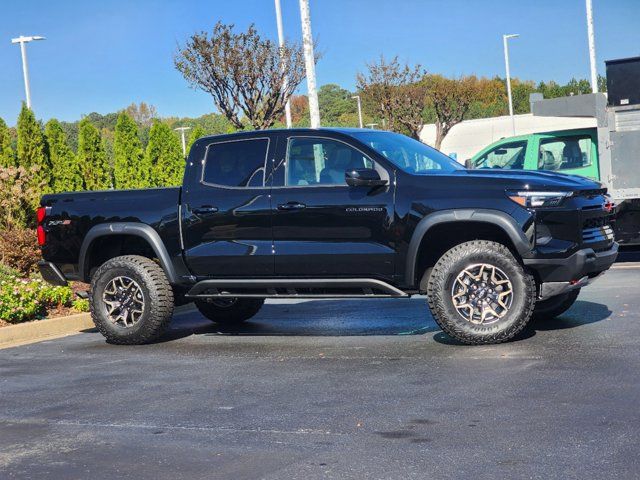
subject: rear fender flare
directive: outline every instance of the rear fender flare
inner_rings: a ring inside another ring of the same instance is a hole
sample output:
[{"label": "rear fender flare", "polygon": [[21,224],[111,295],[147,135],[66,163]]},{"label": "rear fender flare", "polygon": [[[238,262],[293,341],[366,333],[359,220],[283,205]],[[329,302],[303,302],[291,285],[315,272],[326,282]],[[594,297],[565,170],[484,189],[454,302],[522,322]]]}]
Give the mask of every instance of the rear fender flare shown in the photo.
[{"label": "rear fender flare", "polygon": [[405,270],[405,284],[413,288],[416,284],[416,267],[421,243],[424,237],[431,228],[442,223],[459,222],[481,222],[491,224],[501,229],[511,240],[519,254],[523,255],[531,251],[532,246],[527,237],[514,218],[503,211],[487,209],[458,209],[454,210],[444,210],[427,215],[417,225],[412,235],[407,254]]},{"label": "rear fender flare", "polygon": [[132,222],[117,222],[97,225],[91,228],[86,235],[81,246],[79,260],[79,272],[83,281],[89,282],[89,274],[85,266],[88,253],[94,241],[99,238],[112,235],[127,235],[136,236],[144,239],[153,250],[157,257],[161,266],[165,273],[170,284],[174,285],[178,283],[178,277],[165,246],[157,232],[150,226],[144,223]]}]

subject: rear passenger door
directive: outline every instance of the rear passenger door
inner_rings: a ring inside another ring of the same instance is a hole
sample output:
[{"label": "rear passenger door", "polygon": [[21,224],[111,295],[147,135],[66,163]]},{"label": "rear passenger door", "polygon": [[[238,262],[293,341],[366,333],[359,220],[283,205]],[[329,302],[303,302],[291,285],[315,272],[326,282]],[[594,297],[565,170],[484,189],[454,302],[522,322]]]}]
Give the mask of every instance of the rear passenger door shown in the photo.
[{"label": "rear passenger door", "polygon": [[[394,276],[395,254],[393,239],[394,215],[393,172],[389,172],[353,145],[340,139],[311,135],[281,135],[277,157],[279,165],[274,172],[272,195],[275,272],[278,276],[341,277],[348,276],[379,277],[390,280]],[[349,187],[345,179],[346,169],[373,168],[388,182],[385,187]]]},{"label": "rear passenger door", "polygon": [[192,273],[200,277],[244,277],[271,276],[274,271],[272,241],[270,187],[271,159],[276,145],[275,138],[269,135],[214,141],[207,145],[200,165],[195,165],[194,175],[183,188],[182,209],[182,222],[184,249],[187,263]]}]

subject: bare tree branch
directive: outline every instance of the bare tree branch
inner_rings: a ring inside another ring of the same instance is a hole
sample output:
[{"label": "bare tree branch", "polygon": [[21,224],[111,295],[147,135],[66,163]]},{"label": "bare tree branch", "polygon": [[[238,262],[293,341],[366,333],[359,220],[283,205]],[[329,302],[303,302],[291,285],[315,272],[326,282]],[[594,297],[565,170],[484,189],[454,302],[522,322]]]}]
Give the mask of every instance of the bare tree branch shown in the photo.
[{"label": "bare tree branch", "polygon": [[[194,34],[176,54],[174,60],[175,68],[179,70],[192,87],[201,89],[211,95],[217,108],[239,129],[245,128],[247,123],[255,129],[270,128],[283,113],[285,104],[305,77],[303,52],[299,45],[286,43],[282,48],[270,40],[261,38],[254,26],[250,26],[246,32],[237,33],[233,31],[234,25],[226,25],[219,22],[214,27],[211,35],[205,32]],[[287,89],[283,88],[283,78],[288,75]],[[284,61],[280,60],[283,53]]]}]

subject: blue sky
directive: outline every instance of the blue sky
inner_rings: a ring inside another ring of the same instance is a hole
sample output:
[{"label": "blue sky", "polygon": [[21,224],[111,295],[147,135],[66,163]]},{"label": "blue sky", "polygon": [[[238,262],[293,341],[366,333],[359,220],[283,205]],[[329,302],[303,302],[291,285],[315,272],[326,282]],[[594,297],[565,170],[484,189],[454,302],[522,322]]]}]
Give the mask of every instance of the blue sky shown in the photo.
[{"label": "blue sky", "polygon": [[[22,0],[3,3],[0,30],[0,116],[13,126],[24,95],[19,48],[9,42],[11,38],[20,35],[44,35],[48,40],[28,45],[33,108],[39,118],[73,120],[93,111],[104,113],[118,110],[133,102],[144,101],[155,105],[162,116],[195,116],[215,111],[210,98],[204,93],[190,89],[173,66],[172,58],[177,46],[193,32],[210,29],[218,19],[244,29],[252,22],[267,36],[277,38],[273,0],[128,0],[77,1],[61,0]],[[313,32],[323,56],[317,67],[318,84],[336,83],[353,89],[356,72],[364,70],[366,63],[382,54],[421,64],[431,72],[450,75],[473,74],[488,76],[503,75],[504,69],[501,34],[518,32],[522,37],[511,41],[512,75],[525,79],[566,81],[574,76],[588,79],[588,58],[584,0],[439,0],[311,0]],[[640,0],[593,0],[599,72],[604,73],[604,60],[640,55]],[[281,0],[287,38],[296,41],[300,39],[298,0]]]}]

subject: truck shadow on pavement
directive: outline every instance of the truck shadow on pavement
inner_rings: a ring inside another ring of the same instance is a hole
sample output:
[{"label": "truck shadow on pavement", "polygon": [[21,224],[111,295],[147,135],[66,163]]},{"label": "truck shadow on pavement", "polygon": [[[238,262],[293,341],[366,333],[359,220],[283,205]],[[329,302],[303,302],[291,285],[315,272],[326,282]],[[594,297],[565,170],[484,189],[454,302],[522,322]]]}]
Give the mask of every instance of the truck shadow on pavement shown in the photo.
[{"label": "truck shadow on pavement", "polygon": [[[595,323],[609,318],[612,312],[606,305],[588,301],[582,301],[578,300],[567,312],[555,318],[550,318],[532,319],[522,332],[513,339],[512,342],[522,341],[534,337],[538,331],[546,331],[563,330],[575,328]],[[434,340],[440,343],[451,345],[464,345],[440,331],[434,335]]]},{"label": "truck shadow on pavement", "polygon": [[[227,336],[378,336],[424,335],[431,334],[436,342],[453,345],[460,344],[442,332],[431,315],[423,297],[415,297],[411,299],[345,300],[322,300],[266,303],[258,314],[247,322],[229,326],[218,325],[204,318],[194,307],[184,307],[176,312],[169,331],[161,338],[160,342],[172,341],[192,335]],[[532,337],[539,331],[571,329],[607,319],[612,314],[606,305],[587,301],[577,301],[569,311],[555,319],[532,320],[527,327],[514,341],[521,341]]]}]

